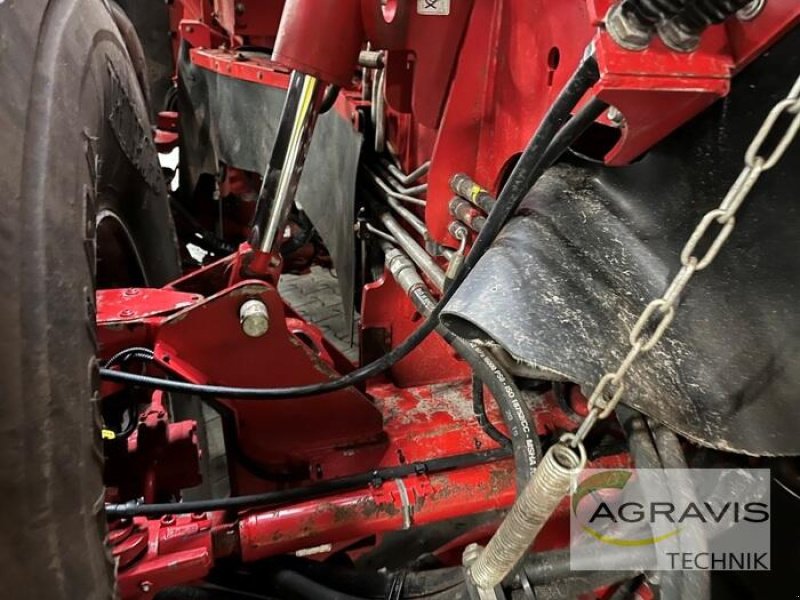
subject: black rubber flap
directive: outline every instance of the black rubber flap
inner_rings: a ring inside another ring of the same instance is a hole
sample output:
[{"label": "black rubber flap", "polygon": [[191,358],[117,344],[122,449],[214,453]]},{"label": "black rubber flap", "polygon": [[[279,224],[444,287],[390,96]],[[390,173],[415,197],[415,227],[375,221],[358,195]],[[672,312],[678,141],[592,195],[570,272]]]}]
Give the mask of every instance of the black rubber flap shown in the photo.
[{"label": "black rubber flap", "polygon": [[[189,148],[182,166],[187,169],[191,186],[203,172],[216,172],[217,160],[241,169],[260,173],[264,172],[276,134],[285,97],[285,90],[231,78],[198,67],[189,62],[184,48],[180,65],[181,106],[192,108],[181,113],[181,123],[184,147]],[[363,136],[353,128],[352,122],[333,109],[318,119],[296,197],[296,203],[304,209],[328,248],[336,268],[347,326],[352,322],[353,310],[356,242],[354,233],[356,177]]]},{"label": "black rubber flap", "polygon": [[[786,95],[800,71],[800,28],[735,79],[733,92],[632,166],[614,170],[590,164],[560,165],[550,170],[530,193],[519,215],[510,222],[447,307],[442,320],[455,332],[466,337],[488,335],[516,360],[523,372],[578,382],[588,394],[605,371],[616,367],[627,352],[629,332],[648,301],[660,296],[680,266],[679,251],[703,214],[717,206],[740,171],[747,146],[772,106]],[[719,449],[758,454],[800,454],[800,312],[800,143],[797,139],[778,166],[764,174],[740,212],[736,228],[714,263],[692,279],[668,334],[630,373],[624,401],[698,442]]]}]

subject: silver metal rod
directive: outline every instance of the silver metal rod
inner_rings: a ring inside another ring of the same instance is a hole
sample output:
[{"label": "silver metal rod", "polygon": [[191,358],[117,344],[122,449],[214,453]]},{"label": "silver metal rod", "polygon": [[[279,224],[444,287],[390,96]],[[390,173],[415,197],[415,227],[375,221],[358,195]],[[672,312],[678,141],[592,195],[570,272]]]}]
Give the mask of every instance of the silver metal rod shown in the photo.
[{"label": "silver metal rod", "polygon": [[366,230],[374,235],[378,237],[386,242],[393,244],[397,244],[397,241],[390,235],[375,227],[371,224],[367,222],[366,225]]},{"label": "silver metal rod", "polygon": [[428,188],[428,184],[424,183],[407,189],[405,191],[406,194],[413,196],[419,194],[427,193]]},{"label": "silver metal rod", "polygon": [[291,77],[278,131],[269,164],[264,177],[253,224],[252,245],[265,253],[275,252],[294,199],[318,113],[324,94],[325,86],[317,78],[294,70]]},{"label": "silver metal rod", "polygon": [[421,178],[428,173],[430,166],[430,161],[425,162],[409,174],[405,174],[398,166],[385,159],[381,159],[381,163],[400,184],[405,187],[412,185]]},{"label": "silver metal rod", "polygon": [[393,210],[407,222],[410,226],[427,240],[428,238],[428,230],[424,223],[412,212],[400,204],[397,200],[412,201],[410,200],[419,201],[418,199],[407,197],[394,191],[373,171],[368,167],[363,167],[372,181],[383,193],[385,200]]},{"label": "silver metal rod", "polygon": [[384,226],[394,238],[396,242],[427,277],[437,290],[441,292],[444,288],[445,278],[445,273],[427,252],[413,238],[388,211],[385,211],[378,216]]},{"label": "silver metal rod", "polygon": [[388,161],[382,160],[369,165],[371,169],[380,176],[381,180],[385,183],[397,194],[405,197],[414,198],[419,202],[424,202],[423,199],[417,198],[417,194],[423,193],[427,193],[428,183],[422,184],[412,187],[405,187],[390,171]]}]

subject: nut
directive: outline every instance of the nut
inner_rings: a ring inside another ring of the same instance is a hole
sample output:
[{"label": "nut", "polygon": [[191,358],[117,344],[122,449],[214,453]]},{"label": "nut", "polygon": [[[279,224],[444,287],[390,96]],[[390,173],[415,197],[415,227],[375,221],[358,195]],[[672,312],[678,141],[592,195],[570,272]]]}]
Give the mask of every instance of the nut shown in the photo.
[{"label": "nut", "polygon": [[626,16],[620,9],[622,3],[618,3],[609,10],[606,16],[605,21],[606,30],[615,42],[623,48],[634,51],[640,51],[647,48],[652,38],[652,30],[642,24],[637,20]]},{"label": "nut", "polygon": [[250,337],[260,337],[267,333],[269,326],[269,317],[267,307],[261,300],[251,299],[242,304],[239,314],[240,318],[240,322],[243,332]]},{"label": "nut", "polygon": [[674,51],[687,53],[694,51],[698,47],[700,40],[700,36],[696,34],[687,32],[675,25],[674,21],[670,20],[659,23],[658,28],[659,35],[664,44]]},{"label": "nut", "polygon": [[760,14],[765,6],[767,0],[752,0],[742,8],[736,12],[736,17],[741,21],[750,21]]}]

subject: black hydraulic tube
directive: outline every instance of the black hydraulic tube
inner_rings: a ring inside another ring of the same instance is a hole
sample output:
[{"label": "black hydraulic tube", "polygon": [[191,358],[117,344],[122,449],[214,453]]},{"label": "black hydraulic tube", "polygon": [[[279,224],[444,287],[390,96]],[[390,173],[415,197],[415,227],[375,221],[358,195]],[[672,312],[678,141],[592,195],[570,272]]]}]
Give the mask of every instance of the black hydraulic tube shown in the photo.
[{"label": "black hydraulic tube", "polygon": [[[458,337],[444,327],[440,327],[439,332],[443,338],[471,367],[476,378],[486,384],[500,408],[504,420],[511,435],[511,446],[515,462],[515,468],[518,491],[522,489],[540,462],[543,454],[535,423],[530,412],[524,404],[521,393],[513,379],[481,344],[475,340],[468,341]],[[435,301],[408,257],[392,247],[387,242],[382,245],[386,254],[386,265],[398,284],[407,294],[412,302],[422,315],[430,314],[436,305]]]},{"label": "black hydraulic tube", "polygon": [[[531,553],[524,558],[521,565],[522,572],[531,584],[535,586],[548,584],[575,577],[581,574],[602,573],[606,571],[575,571],[570,568],[570,549],[556,550]],[[608,561],[609,572],[614,573],[619,577],[616,581],[630,578],[642,571],[634,566],[642,557],[642,549],[630,549],[621,547],[608,555]]]},{"label": "black hydraulic tube", "polygon": [[300,600],[369,600],[362,596],[356,596],[334,590],[316,582],[294,571],[284,570],[274,574],[269,578],[270,588],[273,592],[280,595],[288,593],[290,597]]},{"label": "black hydraulic tube", "polygon": [[362,382],[381,373],[406,356],[438,327],[441,311],[492,243],[509,218],[515,214],[524,197],[548,166],[546,152],[562,126],[569,118],[572,110],[599,78],[599,71],[593,52],[589,52],[555,100],[515,166],[500,194],[496,205],[477,238],[463,265],[438,303],[423,323],[401,344],[382,357],[339,378],[317,384],[280,388],[250,388],[193,384],[131,374],[109,369],[101,369],[100,374],[103,379],[139,385],[146,388],[241,399],[285,399],[316,395],[340,390]]},{"label": "black hydraulic tube", "polygon": [[[634,460],[635,467],[646,469],[662,469],[663,465],[654,444],[650,429],[644,417],[639,412],[620,404],[616,410],[616,416],[626,434],[631,455]],[[651,583],[658,588],[658,595],[661,600],[675,600],[682,597],[681,590],[683,572],[674,570],[665,570],[659,572],[656,580]],[[655,486],[651,486],[644,490],[647,498],[653,500],[671,499],[671,493],[665,481],[662,477]],[[673,547],[668,549],[676,551],[680,550],[676,540],[664,540]],[[663,532],[653,530],[653,535],[658,535]]]},{"label": "black hydraulic tube", "polygon": [[[270,589],[277,593],[289,593],[291,598],[299,600],[374,600],[358,594],[358,596],[334,590],[296,572],[287,570],[276,573],[270,579]],[[420,600],[468,600],[466,586],[462,584],[446,590],[425,594],[411,596],[400,591],[397,595],[386,595],[381,598],[396,598],[400,600],[410,600],[414,598]]]},{"label": "black hydraulic tube", "polygon": [[512,443],[510,439],[493,425],[489,419],[486,409],[483,389],[484,383],[477,376],[473,376],[472,381],[472,388],[473,410],[476,419],[484,431],[489,437],[502,446],[508,446]]},{"label": "black hydraulic tube", "polygon": [[[653,440],[664,469],[672,469],[673,476],[681,480],[676,493],[693,494],[693,485],[691,479],[686,475],[687,463],[678,438],[674,432],[659,424],[655,424],[651,426]],[[705,600],[711,597],[711,589],[710,574],[708,570],[695,569],[695,570],[682,571],[682,598],[693,598],[699,600]],[[696,540],[703,540],[703,529],[690,520],[685,529],[687,534]]]},{"label": "black hydraulic tube", "polygon": [[319,108],[319,114],[321,115],[330,111],[336,103],[340,90],[339,86],[329,84],[325,90],[324,95]]},{"label": "black hydraulic tube", "polygon": [[237,510],[305,501],[334,493],[362,488],[372,484],[422,473],[438,473],[490,463],[509,458],[510,452],[503,448],[433,459],[378,469],[363,473],[319,482],[303,487],[227,498],[156,504],[106,504],[107,517],[161,516],[166,515],[187,514],[220,510]]},{"label": "black hydraulic tube", "polygon": [[547,167],[552,166],[583,133],[609,108],[609,104],[595,97],[590,99],[575,115],[570,118],[553,139],[544,155],[543,161]]},{"label": "black hydraulic tube", "polygon": [[[571,117],[554,138],[545,153],[544,162],[549,167],[562,156],[572,143],[577,139],[609,108],[609,104],[597,98],[591,98],[575,115]],[[470,204],[482,210],[489,215],[498,201],[465,174],[457,174],[451,178],[450,187],[458,196],[451,201],[450,208],[452,213],[463,221],[461,217],[466,211]],[[462,198],[467,208],[459,202]]]},{"label": "black hydraulic tube", "polygon": [[225,587],[253,593],[274,588],[273,581],[278,574],[284,572],[294,572],[332,591],[378,600],[388,598],[393,591],[398,599],[428,598],[433,595],[447,592],[464,584],[463,569],[456,567],[444,568],[421,571],[378,571],[334,564],[288,555],[282,555],[269,558],[247,565],[232,572],[222,569],[212,575],[211,581]]}]

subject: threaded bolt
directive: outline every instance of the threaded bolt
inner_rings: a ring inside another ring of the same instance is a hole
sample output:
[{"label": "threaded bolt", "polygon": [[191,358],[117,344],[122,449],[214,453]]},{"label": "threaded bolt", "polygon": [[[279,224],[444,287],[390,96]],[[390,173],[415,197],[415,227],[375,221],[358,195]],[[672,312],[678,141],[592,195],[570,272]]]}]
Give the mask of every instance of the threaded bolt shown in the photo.
[{"label": "threaded bolt", "polygon": [[471,565],[479,556],[482,550],[482,547],[476,543],[471,543],[465,547],[462,556],[462,562],[463,566],[467,567]]},{"label": "threaded bolt", "polygon": [[261,300],[251,299],[242,304],[239,314],[242,330],[248,337],[260,337],[267,333],[269,326],[269,317],[267,307]]}]

